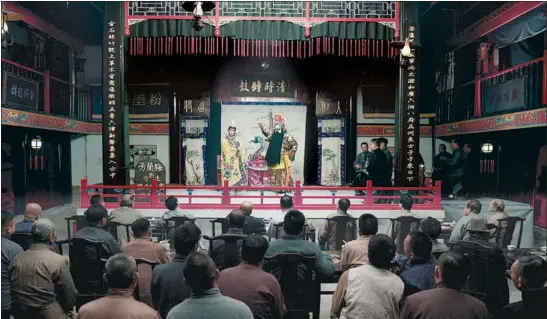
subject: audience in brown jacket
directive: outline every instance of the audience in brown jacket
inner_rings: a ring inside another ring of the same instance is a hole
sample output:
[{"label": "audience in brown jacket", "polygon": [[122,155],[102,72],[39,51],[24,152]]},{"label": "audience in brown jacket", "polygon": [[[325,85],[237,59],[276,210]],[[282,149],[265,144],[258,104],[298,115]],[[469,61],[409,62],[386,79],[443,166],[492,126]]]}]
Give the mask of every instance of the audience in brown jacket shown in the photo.
[{"label": "audience in brown jacket", "polygon": [[[163,245],[158,243],[154,243],[151,241],[152,229],[149,221],[144,218],[139,218],[131,226],[135,239],[123,245],[121,250],[136,259],[143,259],[160,264],[164,264],[169,262],[169,258]],[[138,289],[140,300],[152,307],[151,285],[152,271],[151,266],[144,264],[140,264],[138,267],[139,278]]]}]

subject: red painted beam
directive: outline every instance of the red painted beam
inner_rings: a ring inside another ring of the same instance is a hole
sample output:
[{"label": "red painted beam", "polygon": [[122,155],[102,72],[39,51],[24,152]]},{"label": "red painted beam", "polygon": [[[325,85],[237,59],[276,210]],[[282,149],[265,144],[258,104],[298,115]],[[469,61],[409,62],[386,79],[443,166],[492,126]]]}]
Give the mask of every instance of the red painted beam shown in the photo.
[{"label": "red painted beam", "polygon": [[529,12],[545,4],[545,2],[540,2],[534,1],[532,2],[524,1],[518,2],[510,2],[504,5],[500,8],[481,20],[467,28],[449,40],[448,44],[456,49],[464,46],[494,31],[504,25]]},{"label": "red painted beam", "polygon": [[84,53],[84,43],[69,35],[65,32],[54,26],[48,22],[40,18],[28,10],[20,6],[13,2],[7,2],[6,0],[5,5],[6,10],[21,14],[24,18],[23,21],[29,25],[43,32],[49,36],[65,44],[74,50],[80,53]]}]

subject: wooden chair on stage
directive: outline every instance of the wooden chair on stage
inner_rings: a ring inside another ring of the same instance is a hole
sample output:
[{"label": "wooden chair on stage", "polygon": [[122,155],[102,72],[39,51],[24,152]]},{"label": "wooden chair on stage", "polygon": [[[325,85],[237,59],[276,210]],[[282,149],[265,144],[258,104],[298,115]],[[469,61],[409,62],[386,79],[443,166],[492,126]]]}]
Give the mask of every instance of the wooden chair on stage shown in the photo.
[{"label": "wooden chair on stage", "polygon": [[309,318],[309,314],[312,313],[314,319],[319,319],[320,311],[320,303],[321,285],[315,265],[316,257],[297,253],[285,253],[276,255],[269,257],[265,257],[262,267],[265,271],[271,273],[278,281],[281,287],[282,292],[287,310],[286,318]]}]

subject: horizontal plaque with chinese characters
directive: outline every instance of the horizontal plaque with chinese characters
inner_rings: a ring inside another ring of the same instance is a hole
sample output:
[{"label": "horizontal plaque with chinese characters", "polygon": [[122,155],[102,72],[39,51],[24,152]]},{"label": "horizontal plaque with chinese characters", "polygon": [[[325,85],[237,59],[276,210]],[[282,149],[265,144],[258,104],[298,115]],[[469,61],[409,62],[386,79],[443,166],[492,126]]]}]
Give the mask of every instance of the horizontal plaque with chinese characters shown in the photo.
[{"label": "horizontal plaque with chinese characters", "polygon": [[210,98],[208,93],[201,96],[203,97],[197,98],[187,97],[183,97],[179,105],[179,111],[182,116],[185,117],[193,116],[208,117],[210,116]]},{"label": "horizontal plaque with chinese characters", "polygon": [[316,102],[316,116],[346,116],[346,111],[345,104],[338,99],[325,96],[318,95]]},{"label": "horizontal plaque with chinese characters", "polygon": [[526,94],[525,89],[526,78],[524,77],[510,80],[503,83],[497,84],[490,86],[483,87],[482,95],[484,110],[484,114],[492,114],[511,110],[521,108],[526,106],[525,99]]},{"label": "horizontal plaque with chinese characters", "polygon": [[168,114],[169,110],[170,99],[172,99],[172,94],[167,93],[159,91],[154,91],[147,87],[146,89],[138,90],[130,91],[129,96],[129,110],[130,114]]},{"label": "horizontal plaque with chinese characters", "polygon": [[293,98],[296,96],[294,81],[277,77],[269,77],[266,75],[259,75],[255,76],[243,76],[234,78],[231,85],[231,97],[270,97]]},{"label": "horizontal plaque with chinese characters", "polygon": [[7,106],[37,110],[38,110],[39,90],[39,83],[35,81],[17,76],[4,70],[3,74],[2,85],[2,103]]}]

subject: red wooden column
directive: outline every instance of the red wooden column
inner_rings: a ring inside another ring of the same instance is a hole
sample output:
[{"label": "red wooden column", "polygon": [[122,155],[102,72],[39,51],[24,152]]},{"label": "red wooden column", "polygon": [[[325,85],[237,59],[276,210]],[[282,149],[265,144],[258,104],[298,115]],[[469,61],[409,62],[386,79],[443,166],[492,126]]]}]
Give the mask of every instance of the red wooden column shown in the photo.
[{"label": "red wooden column", "polygon": [[475,91],[474,110],[474,117],[479,117],[482,115],[481,108],[481,76],[477,74],[475,81],[474,86],[475,84]]},{"label": "red wooden column", "polygon": [[46,113],[50,113],[50,107],[51,109],[50,102],[50,76],[50,72],[49,70],[45,70],[43,74],[43,78],[44,82],[43,84],[44,94],[44,112]]}]

